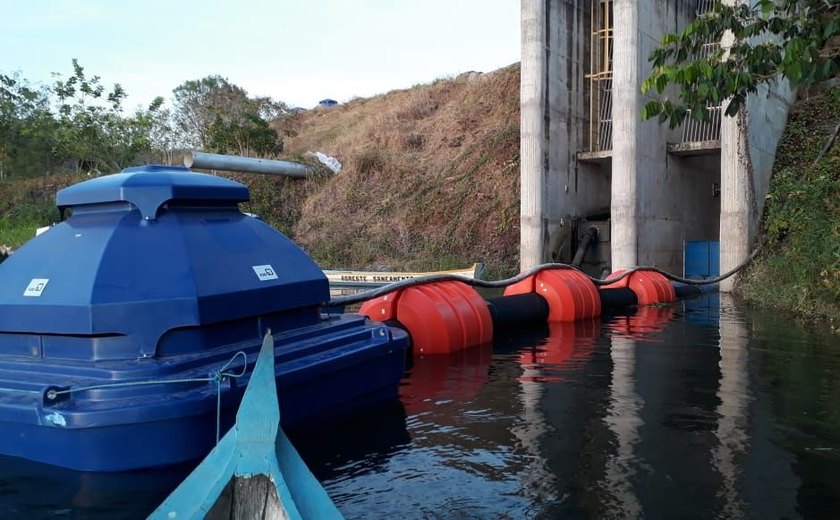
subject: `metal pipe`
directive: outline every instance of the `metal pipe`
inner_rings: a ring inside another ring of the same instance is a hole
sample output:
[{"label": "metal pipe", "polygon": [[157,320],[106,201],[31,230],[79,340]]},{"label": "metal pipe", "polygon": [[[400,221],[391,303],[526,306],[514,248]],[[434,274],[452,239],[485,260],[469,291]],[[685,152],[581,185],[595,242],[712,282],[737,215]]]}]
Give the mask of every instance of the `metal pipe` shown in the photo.
[{"label": "metal pipe", "polygon": [[232,171],[273,175],[282,175],[299,178],[308,177],[314,172],[308,165],[284,161],[215,154],[193,151],[184,154],[184,165],[189,168],[200,168],[216,170]]},{"label": "metal pipe", "polygon": [[598,230],[595,226],[590,226],[585,232],[572,263],[573,267],[580,267],[583,261],[586,251],[593,240],[597,238]]}]

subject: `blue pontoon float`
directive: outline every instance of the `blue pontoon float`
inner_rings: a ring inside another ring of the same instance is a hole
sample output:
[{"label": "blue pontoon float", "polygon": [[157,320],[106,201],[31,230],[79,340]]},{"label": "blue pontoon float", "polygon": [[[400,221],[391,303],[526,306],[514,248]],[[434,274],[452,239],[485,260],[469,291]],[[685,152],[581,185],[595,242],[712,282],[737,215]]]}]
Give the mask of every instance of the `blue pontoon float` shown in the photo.
[{"label": "blue pontoon float", "polygon": [[60,191],[55,202],[70,217],[26,244],[0,266],[0,453],[84,471],[117,471],[171,464],[203,457],[230,424],[250,376],[245,367],[253,367],[264,333],[270,328],[276,341],[275,370],[284,427],[323,420],[396,398],[409,338],[405,332],[355,315],[325,315],[320,311],[329,298],[328,281],[317,265],[288,238],[237,208],[250,197],[246,187],[230,180],[169,167],[142,167],[86,181]]}]

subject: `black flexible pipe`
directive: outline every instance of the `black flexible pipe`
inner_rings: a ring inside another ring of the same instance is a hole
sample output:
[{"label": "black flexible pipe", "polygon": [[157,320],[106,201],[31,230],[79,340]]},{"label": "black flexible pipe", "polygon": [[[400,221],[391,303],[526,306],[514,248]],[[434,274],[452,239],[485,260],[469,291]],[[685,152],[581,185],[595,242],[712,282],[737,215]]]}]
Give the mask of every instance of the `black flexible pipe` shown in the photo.
[{"label": "black flexible pipe", "polygon": [[[545,298],[538,293],[526,293],[517,295],[490,297],[486,301],[493,325],[494,335],[519,329],[524,325],[531,325],[537,323],[546,323],[550,312],[549,305]],[[637,295],[629,288],[599,288],[598,292],[603,310],[615,310],[634,306],[638,304]],[[704,292],[697,286],[677,285],[674,289],[679,300],[700,296]],[[405,328],[398,320],[389,320],[384,322],[392,327]],[[406,357],[410,362],[411,356]]]},{"label": "black flexible pipe", "polygon": [[536,293],[523,294],[490,298],[486,301],[493,322],[494,330],[502,330],[514,328],[517,326],[534,322],[546,322],[549,314],[549,306],[546,300],[540,295]]},{"label": "black flexible pipe", "polygon": [[703,290],[697,286],[691,285],[683,285],[679,284],[674,286],[676,295],[680,299],[686,299],[693,298],[699,296],[703,294]]},{"label": "black flexible pipe", "polygon": [[582,263],[590,243],[597,238],[598,230],[595,226],[590,226],[586,231],[576,252],[571,265],[576,268],[579,268]]},{"label": "black flexible pipe", "polygon": [[602,309],[628,307],[638,305],[638,299],[634,291],[628,288],[610,288],[612,289],[598,288]]},{"label": "black flexible pipe", "polygon": [[631,269],[616,277],[603,280],[592,277],[572,266],[567,264],[553,263],[541,264],[510,278],[496,281],[488,281],[468,278],[456,275],[430,275],[393,283],[374,289],[353,295],[341,296],[331,300],[326,304],[332,306],[357,304],[384,295],[399,289],[430,283],[446,281],[459,281],[474,287],[491,288],[503,288],[523,280],[546,269],[572,269],[580,272],[589,278],[597,286],[609,285],[619,281],[637,271],[647,271],[660,273],[668,279],[686,285],[694,285],[698,286],[715,284],[735,274],[751,262],[760,249],[756,248],[745,261],[726,273],[714,278],[699,280],[688,279],[671,274],[655,267],[639,267]]}]

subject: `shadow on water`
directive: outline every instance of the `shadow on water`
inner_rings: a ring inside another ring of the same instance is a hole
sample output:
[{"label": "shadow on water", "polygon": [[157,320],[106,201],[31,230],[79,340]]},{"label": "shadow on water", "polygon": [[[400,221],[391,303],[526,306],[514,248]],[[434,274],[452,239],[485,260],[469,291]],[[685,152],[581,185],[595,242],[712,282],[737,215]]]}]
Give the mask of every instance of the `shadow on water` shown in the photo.
[{"label": "shadow on water", "polygon": [[[781,316],[750,310],[725,296],[711,295],[673,305],[607,315],[594,321],[536,326],[497,338],[495,344],[446,356],[418,357],[400,386],[400,403],[317,432],[290,433],[293,440],[346,518],[836,518],[840,505],[840,346],[838,337],[816,327],[803,327]],[[34,475],[30,464],[0,459],[0,517],[127,517],[126,508],[147,512],[178,480],[176,474],[78,477],[50,468],[45,475]]]},{"label": "shadow on water", "polygon": [[[123,519],[146,518],[192,470],[197,462],[162,468],[120,473],[100,473],[80,472],[37,463],[17,458],[0,456],[0,518],[62,518]],[[410,443],[406,428],[406,415],[402,404],[398,402],[379,407],[374,411],[315,431],[311,429],[288,431],[289,436],[306,462],[321,480],[352,478],[380,470],[393,452]]]},{"label": "shadow on water", "polygon": [[32,462],[17,458],[0,456],[0,518],[25,518],[29,519],[50,518],[145,518],[192,469],[192,465],[181,465],[173,467],[125,473],[85,473]]}]

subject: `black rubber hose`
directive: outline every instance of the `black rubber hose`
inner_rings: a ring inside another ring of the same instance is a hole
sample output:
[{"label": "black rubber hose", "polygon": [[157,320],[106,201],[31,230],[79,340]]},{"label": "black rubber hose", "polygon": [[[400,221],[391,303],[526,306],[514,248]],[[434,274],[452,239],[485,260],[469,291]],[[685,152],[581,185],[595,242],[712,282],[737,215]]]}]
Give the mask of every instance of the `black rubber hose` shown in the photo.
[{"label": "black rubber hose", "polygon": [[675,285],[675,290],[676,296],[680,299],[687,299],[696,297],[702,295],[703,291],[698,286],[692,285]]},{"label": "black rubber hose", "polygon": [[458,281],[474,287],[489,288],[503,288],[523,280],[544,270],[551,269],[569,269],[578,271],[585,275],[597,286],[603,286],[615,283],[625,278],[635,272],[644,271],[660,273],[668,279],[686,285],[694,285],[698,286],[715,284],[735,274],[751,262],[759,250],[757,247],[746,260],[728,272],[714,278],[699,280],[688,279],[671,274],[655,267],[637,267],[629,270],[616,277],[603,280],[595,278],[568,264],[554,263],[541,264],[510,278],[494,281],[479,280],[450,274],[432,275],[415,278],[390,284],[357,294],[338,297],[329,301],[327,305],[331,306],[356,304],[387,294],[396,290],[431,283],[447,281]]},{"label": "black rubber hose", "polygon": [[598,290],[601,301],[602,308],[618,308],[638,305],[638,299],[636,294],[630,288],[613,288],[609,289],[601,288]]},{"label": "black rubber hose", "polygon": [[546,300],[540,295],[536,293],[529,293],[516,295],[488,298],[487,303],[493,323],[494,330],[501,330],[510,329],[520,325],[536,322],[546,322],[549,314],[549,306]]}]

